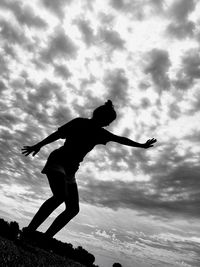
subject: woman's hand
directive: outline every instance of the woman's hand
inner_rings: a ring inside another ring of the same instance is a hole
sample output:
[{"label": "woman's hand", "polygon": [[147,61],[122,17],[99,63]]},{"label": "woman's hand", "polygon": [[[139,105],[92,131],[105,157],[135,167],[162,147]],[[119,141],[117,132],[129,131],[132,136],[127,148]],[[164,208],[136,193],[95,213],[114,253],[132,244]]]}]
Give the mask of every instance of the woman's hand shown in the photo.
[{"label": "woman's hand", "polygon": [[148,148],[153,147],[153,144],[158,141],[154,138],[151,139],[148,139],[144,145],[143,143],[143,148],[147,149]]},{"label": "woman's hand", "polygon": [[34,146],[25,146],[21,149],[22,151],[22,155],[23,153],[26,157],[27,156],[32,153],[33,153],[32,156],[34,156],[39,152],[41,147],[37,145],[32,145]]}]

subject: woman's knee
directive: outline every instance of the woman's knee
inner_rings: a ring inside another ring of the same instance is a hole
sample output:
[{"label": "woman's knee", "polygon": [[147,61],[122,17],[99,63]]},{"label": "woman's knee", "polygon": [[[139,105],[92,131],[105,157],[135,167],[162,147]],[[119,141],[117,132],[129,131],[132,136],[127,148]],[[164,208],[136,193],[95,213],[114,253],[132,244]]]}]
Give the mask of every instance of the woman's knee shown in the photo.
[{"label": "woman's knee", "polygon": [[64,196],[57,194],[53,194],[52,198],[54,202],[59,203],[60,203],[60,204],[64,202]]},{"label": "woman's knee", "polygon": [[50,187],[53,194],[56,198],[64,201],[65,195],[65,182],[64,184],[65,177],[62,173],[56,172],[55,171],[47,174],[47,179],[48,177]]},{"label": "woman's knee", "polygon": [[78,204],[76,205],[72,205],[67,208],[68,212],[69,212],[74,216],[75,216],[79,213],[80,209],[79,205]]},{"label": "woman's knee", "polygon": [[75,210],[76,214],[76,215],[80,212],[80,208],[78,204]]}]

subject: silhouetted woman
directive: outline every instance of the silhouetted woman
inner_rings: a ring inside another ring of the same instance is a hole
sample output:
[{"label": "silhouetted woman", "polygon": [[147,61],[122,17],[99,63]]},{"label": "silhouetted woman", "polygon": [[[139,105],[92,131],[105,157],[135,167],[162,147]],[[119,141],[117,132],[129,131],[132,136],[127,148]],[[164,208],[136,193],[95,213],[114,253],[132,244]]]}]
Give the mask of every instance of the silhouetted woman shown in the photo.
[{"label": "silhouetted woman", "polygon": [[22,149],[22,153],[26,156],[32,153],[34,157],[43,146],[60,139],[65,139],[64,145],[52,152],[49,157],[42,171],[42,173],[46,174],[53,194],[54,195],[44,202],[26,229],[27,232],[33,233],[44,221],[61,203],[65,202],[66,207],[64,211],[55,219],[46,232],[46,237],[52,237],[66,225],[72,218],[78,214],[79,210],[79,199],[77,186],[75,178],[75,174],[79,167],[80,163],[88,152],[92,150],[96,145],[101,144],[105,145],[110,141],[116,142],[120,144],[134,147],[147,148],[152,147],[156,140],[157,139],[149,139],[146,143],[142,144],[133,141],[125,137],[115,135],[103,128],[104,127],[109,125],[112,121],[116,119],[116,113],[110,100],[108,100],[105,104],[95,109],[93,112],[92,118],[76,118],[62,126],[56,131],[40,142],[32,146],[24,146]]}]

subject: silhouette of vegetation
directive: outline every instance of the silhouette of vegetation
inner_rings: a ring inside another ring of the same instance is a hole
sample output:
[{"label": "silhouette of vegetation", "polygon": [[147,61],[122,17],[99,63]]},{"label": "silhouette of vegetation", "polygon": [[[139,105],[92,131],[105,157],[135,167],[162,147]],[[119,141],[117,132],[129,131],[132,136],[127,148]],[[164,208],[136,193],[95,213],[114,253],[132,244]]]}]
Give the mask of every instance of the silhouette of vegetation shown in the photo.
[{"label": "silhouette of vegetation", "polygon": [[11,240],[16,240],[18,237],[20,232],[18,223],[14,221],[15,222],[11,222],[9,223],[4,220],[5,219],[0,218],[0,235],[7,238]]},{"label": "silhouette of vegetation", "polygon": [[115,263],[114,262],[113,267],[121,267],[123,266],[119,263]]},{"label": "silhouette of vegetation", "polygon": [[45,267],[84,267],[86,266],[66,257],[63,257],[50,251],[39,248],[28,243],[23,242],[19,242],[19,240],[14,241],[0,236],[0,266],[3,267]]},{"label": "silhouette of vegetation", "polygon": [[90,264],[88,265],[90,266],[94,266],[93,264],[95,260],[95,257],[91,254],[89,253],[84,249],[80,246],[78,246],[75,250],[75,256],[76,260],[86,265]]},{"label": "silhouette of vegetation", "polygon": [[1,236],[10,240],[18,242],[15,244],[19,245],[24,246],[25,243],[29,243],[38,247],[41,248],[45,249],[65,258],[70,259],[71,259],[84,265],[84,266],[91,267],[99,267],[96,265],[94,265],[95,257],[90,253],[79,245],[77,248],[73,248],[73,245],[69,243],[65,243],[54,238],[46,238],[45,234],[40,232],[35,232],[34,235],[35,238],[30,238],[32,237],[27,238],[23,236],[23,230],[20,230],[19,227],[18,223],[14,221],[9,223],[3,219],[1,217],[0,220],[0,236]]}]

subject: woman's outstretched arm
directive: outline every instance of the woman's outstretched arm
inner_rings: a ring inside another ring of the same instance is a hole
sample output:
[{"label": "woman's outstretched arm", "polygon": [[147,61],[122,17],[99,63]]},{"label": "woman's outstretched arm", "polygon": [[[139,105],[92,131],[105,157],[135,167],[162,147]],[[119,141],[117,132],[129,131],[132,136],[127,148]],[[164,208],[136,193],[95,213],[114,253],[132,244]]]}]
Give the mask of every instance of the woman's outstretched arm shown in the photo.
[{"label": "woman's outstretched arm", "polygon": [[51,134],[40,142],[35,145],[31,146],[25,146],[21,149],[22,151],[22,155],[23,153],[26,157],[27,156],[32,153],[33,153],[32,156],[34,156],[40,151],[41,147],[42,147],[57,140],[61,138],[60,135],[61,134],[57,131]]},{"label": "woman's outstretched arm", "polygon": [[125,137],[119,136],[112,134],[111,142],[112,141],[113,141],[123,145],[125,145],[133,147],[138,147],[147,149],[148,148],[153,147],[153,144],[158,141],[155,138],[149,139],[144,143],[139,143],[134,141],[130,139]]}]

